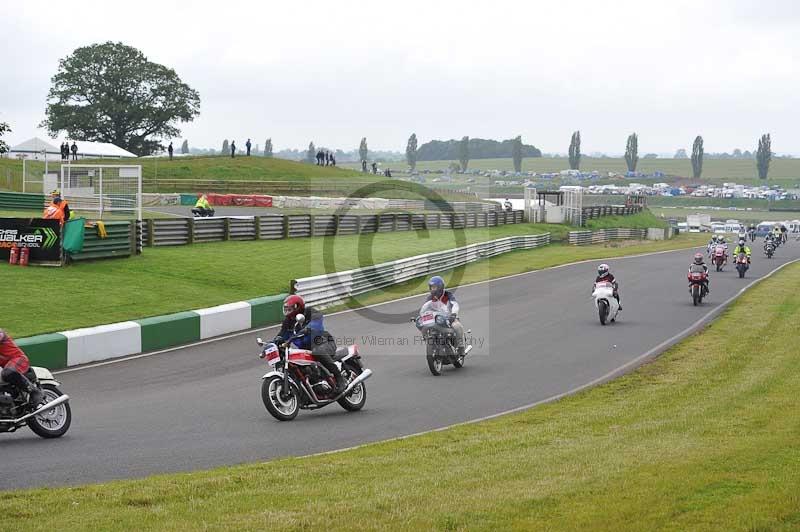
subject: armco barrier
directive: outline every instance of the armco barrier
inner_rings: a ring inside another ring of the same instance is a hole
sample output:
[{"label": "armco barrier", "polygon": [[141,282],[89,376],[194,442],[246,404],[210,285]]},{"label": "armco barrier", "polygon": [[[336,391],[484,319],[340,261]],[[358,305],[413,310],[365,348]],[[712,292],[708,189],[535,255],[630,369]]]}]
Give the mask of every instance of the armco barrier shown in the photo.
[{"label": "armco barrier", "polygon": [[187,219],[149,219],[144,222],[142,228],[142,239],[145,246],[162,246],[233,240],[255,240],[293,238],[434,229],[491,227],[501,225],[523,223],[523,211],[503,212],[487,212],[433,213],[391,213],[368,215],[299,214],[289,215],[273,215]]},{"label": "armco barrier", "polygon": [[658,228],[640,229],[618,228],[612,228],[593,231],[572,231],[568,233],[568,243],[574,245],[585,245],[605,243],[614,240],[661,240],[673,237],[673,232],[668,229]]},{"label": "armco barrier", "polygon": [[12,192],[0,192],[0,208],[14,210],[24,210],[43,211],[45,204],[45,198],[43,194],[18,193]]},{"label": "armco barrier", "polygon": [[454,268],[482,259],[511,251],[539,247],[550,243],[550,233],[539,235],[529,235],[508,237],[454,249],[407,258],[358,269],[293,280],[290,288],[290,292],[299,294],[311,305],[328,305],[339,302],[353,296],[409,280],[421,276]]}]

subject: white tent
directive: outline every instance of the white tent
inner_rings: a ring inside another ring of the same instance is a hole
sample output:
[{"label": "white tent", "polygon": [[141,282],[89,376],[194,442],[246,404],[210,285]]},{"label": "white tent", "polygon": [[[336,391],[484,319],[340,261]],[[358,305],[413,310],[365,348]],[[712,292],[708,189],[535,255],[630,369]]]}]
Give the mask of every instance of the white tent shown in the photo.
[{"label": "white tent", "polygon": [[[44,160],[45,156],[50,160],[61,160],[60,146],[66,139],[52,139],[35,137],[11,147],[7,156],[11,159],[24,154],[30,160]],[[137,157],[136,155],[113,144],[107,143],[75,141],[78,149],[77,157],[80,159],[85,158],[112,158]]]}]

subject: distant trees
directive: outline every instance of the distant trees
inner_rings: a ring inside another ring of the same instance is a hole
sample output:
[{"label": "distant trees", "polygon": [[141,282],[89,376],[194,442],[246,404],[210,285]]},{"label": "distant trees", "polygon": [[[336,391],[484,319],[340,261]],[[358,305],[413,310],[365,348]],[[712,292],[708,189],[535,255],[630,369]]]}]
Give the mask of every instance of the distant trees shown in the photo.
[{"label": "distant trees", "polygon": [[512,157],[514,168],[516,173],[520,173],[522,170],[522,151],[523,146],[521,136],[517,136],[512,143]]},{"label": "distant trees", "polygon": [[313,142],[312,140],[309,145],[308,149],[306,153],[305,161],[309,163],[314,163],[316,159],[316,155],[317,151]]},{"label": "distant trees", "polygon": [[[5,133],[9,133],[12,131],[8,124],[4,122],[0,122],[0,137],[2,137]],[[0,155],[6,153],[9,151],[9,147],[7,143],[0,138]]]},{"label": "distant trees", "polygon": [[[500,141],[488,139],[469,138],[469,150],[470,160],[494,158],[511,158],[512,154],[514,139]],[[455,160],[459,159],[459,152],[460,140],[451,140],[445,141],[433,140],[418,146],[417,155],[417,161],[428,161]],[[541,151],[534,146],[522,144],[522,157],[542,157]]]},{"label": "distant trees", "polygon": [[363,161],[367,161],[369,152],[368,150],[367,141],[366,137],[365,137],[361,139],[361,140],[359,148],[359,156],[362,162]]},{"label": "distant trees", "polygon": [[221,152],[222,155],[224,155],[228,154],[230,150],[229,147],[228,139],[225,139],[223,142]]},{"label": "distant trees", "polygon": [[463,136],[459,144],[459,161],[461,168],[461,172],[466,172],[470,158],[469,153],[469,136]]},{"label": "distant trees", "polygon": [[674,156],[675,159],[688,159],[688,157],[686,149],[682,148],[681,148],[676,151],[676,152]]},{"label": "distant trees", "polygon": [[268,138],[265,142],[263,155],[266,157],[273,157],[273,147],[271,138]]},{"label": "distant trees", "polygon": [[629,172],[635,172],[639,160],[638,153],[638,137],[636,133],[632,133],[627,140],[625,155],[626,164]]},{"label": "distant trees", "polygon": [[182,144],[181,147],[181,153],[184,154],[189,154],[190,152],[189,148],[188,141],[189,140],[185,139]]},{"label": "distant trees", "polygon": [[767,179],[770,164],[772,156],[770,134],[763,134],[759,140],[756,155],[756,161],[758,174],[760,179]]},{"label": "distant trees", "polygon": [[658,154],[656,153],[648,153],[643,156],[643,159],[656,159],[658,158]]},{"label": "distant trees", "polygon": [[413,133],[408,140],[406,151],[406,159],[408,164],[412,171],[414,171],[416,167],[417,157],[417,149],[418,143],[417,138],[415,133]]},{"label": "distant trees", "polygon": [[693,178],[697,179],[701,177],[702,171],[704,150],[703,145],[703,137],[698,135],[694,141],[692,151],[691,161],[693,172]]},{"label": "distant trees", "polygon": [[574,170],[578,170],[580,166],[581,153],[580,148],[581,141],[580,136],[580,131],[575,131],[572,136],[569,148],[569,161],[570,169]]}]

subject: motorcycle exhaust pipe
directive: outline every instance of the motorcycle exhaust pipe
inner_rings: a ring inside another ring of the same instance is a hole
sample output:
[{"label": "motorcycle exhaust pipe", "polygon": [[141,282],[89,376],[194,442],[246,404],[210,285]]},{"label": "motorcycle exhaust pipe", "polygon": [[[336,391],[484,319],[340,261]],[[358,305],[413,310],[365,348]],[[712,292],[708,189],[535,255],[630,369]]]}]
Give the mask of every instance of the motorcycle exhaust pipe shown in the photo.
[{"label": "motorcycle exhaust pipe", "polygon": [[352,391],[356,386],[370,377],[373,373],[371,369],[366,369],[352,381],[344,391],[331,401],[335,401],[346,395]]},{"label": "motorcycle exhaust pipe", "polygon": [[10,420],[6,420],[0,419],[0,423],[6,423],[17,424],[22,422],[43,412],[61,404],[69,400],[69,396],[65,394],[65,395],[60,396],[56,399],[43,405],[35,411],[25,415],[17,419]]}]

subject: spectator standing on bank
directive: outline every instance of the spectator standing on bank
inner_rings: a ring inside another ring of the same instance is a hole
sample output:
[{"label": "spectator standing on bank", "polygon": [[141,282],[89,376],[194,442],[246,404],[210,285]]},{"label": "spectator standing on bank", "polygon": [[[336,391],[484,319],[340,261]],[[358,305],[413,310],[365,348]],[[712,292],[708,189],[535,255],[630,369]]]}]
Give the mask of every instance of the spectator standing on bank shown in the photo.
[{"label": "spectator standing on bank", "polygon": [[236,150],[235,141],[232,140],[230,146],[231,154],[231,158],[235,158],[235,154]]},{"label": "spectator standing on bank", "polygon": [[65,141],[60,145],[61,159],[62,161],[67,160],[69,151],[68,145]]},{"label": "spectator standing on bank", "polygon": [[377,175],[377,164],[378,163],[374,162],[372,164],[372,173],[376,175]]},{"label": "spectator standing on bank", "polygon": [[75,141],[74,140],[71,146],[72,160],[77,161],[77,157],[78,149],[77,145]]},{"label": "spectator standing on bank", "polygon": [[335,156],[332,152],[330,155],[331,166],[335,166],[336,164]]},{"label": "spectator standing on bank", "polygon": [[325,166],[328,166],[330,163],[330,153],[326,151],[324,155]]},{"label": "spectator standing on bank", "polygon": [[169,160],[172,160],[173,158],[173,151],[174,151],[172,142],[171,141],[168,147]]},{"label": "spectator standing on bank", "polygon": [[246,155],[249,156],[250,156],[251,150],[251,146],[252,146],[250,137],[249,139],[248,137],[246,144],[245,143],[246,149]]},{"label": "spectator standing on bank", "polygon": [[366,160],[362,160],[362,172],[367,173],[367,162]]}]

